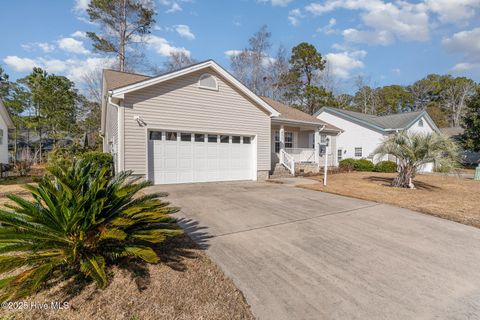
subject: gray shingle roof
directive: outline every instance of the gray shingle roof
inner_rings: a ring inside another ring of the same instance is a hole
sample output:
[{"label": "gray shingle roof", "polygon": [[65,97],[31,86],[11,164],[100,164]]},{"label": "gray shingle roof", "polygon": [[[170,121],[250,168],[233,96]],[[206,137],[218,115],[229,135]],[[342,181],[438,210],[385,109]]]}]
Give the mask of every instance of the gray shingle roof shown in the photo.
[{"label": "gray shingle roof", "polygon": [[364,123],[378,128],[384,130],[395,130],[404,129],[408,126],[412,124],[416,119],[421,117],[421,115],[428,115],[425,111],[407,112],[384,116],[378,116],[361,113],[357,112],[334,108],[322,108],[318,113],[317,111],[316,116],[323,111],[330,111],[337,114],[342,114],[348,117],[353,118],[360,121]]},{"label": "gray shingle roof", "polygon": [[320,120],[313,116],[295,108],[286,105],[280,102],[267,97],[260,97],[280,114],[277,118],[281,120],[282,119],[303,122],[307,122],[325,126],[325,129],[333,131],[340,131],[342,130],[330,124]]}]

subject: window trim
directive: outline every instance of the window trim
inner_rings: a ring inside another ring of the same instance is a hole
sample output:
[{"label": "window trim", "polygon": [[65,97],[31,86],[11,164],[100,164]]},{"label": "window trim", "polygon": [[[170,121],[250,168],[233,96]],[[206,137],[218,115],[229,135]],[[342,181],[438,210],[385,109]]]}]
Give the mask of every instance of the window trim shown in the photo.
[{"label": "window trim", "polygon": [[[214,91],[219,91],[219,87],[217,78],[213,75],[209,73],[205,73],[201,75],[198,80],[198,88],[203,89]],[[215,83],[215,87],[210,87],[201,85],[201,80],[206,79],[204,78],[211,77],[214,79]]]},{"label": "window trim", "polygon": [[[363,147],[355,147],[354,150],[354,154],[355,158],[362,158],[363,156]],[[357,150],[360,149],[360,156],[357,155]]]}]

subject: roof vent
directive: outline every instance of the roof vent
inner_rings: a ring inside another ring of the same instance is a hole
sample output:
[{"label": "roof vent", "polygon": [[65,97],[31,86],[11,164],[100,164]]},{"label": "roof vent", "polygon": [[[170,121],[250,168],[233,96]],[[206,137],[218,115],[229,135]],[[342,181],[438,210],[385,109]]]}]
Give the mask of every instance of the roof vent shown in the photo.
[{"label": "roof vent", "polygon": [[200,76],[199,81],[199,88],[213,90],[218,91],[218,83],[215,77],[210,74],[207,73]]}]

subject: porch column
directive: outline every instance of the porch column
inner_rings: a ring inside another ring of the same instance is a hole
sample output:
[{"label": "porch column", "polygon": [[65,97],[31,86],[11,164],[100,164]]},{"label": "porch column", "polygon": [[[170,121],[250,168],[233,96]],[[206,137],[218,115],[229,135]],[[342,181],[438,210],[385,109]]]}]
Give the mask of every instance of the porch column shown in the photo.
[{"label": "porch column", "polygon": [[314,134],[314,140],[315,158],[315,163],[317,163],[318,164],[320,160],[319,152],[320,150],[320,144],[319,146],[320,140],[320,133],[317,129]]},{"label": "porch column", "polygon": [[284,150],[285,148],[285,134],[284,125],[281,125],[280,128],[279,132],[280,146],[280,150]]}]

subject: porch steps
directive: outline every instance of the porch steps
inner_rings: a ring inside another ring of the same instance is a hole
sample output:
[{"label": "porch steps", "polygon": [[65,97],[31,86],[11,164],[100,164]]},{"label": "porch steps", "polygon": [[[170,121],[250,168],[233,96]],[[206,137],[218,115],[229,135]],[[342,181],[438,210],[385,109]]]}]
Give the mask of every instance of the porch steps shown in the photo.
[{"label": "porch steps", "polygon": [[286,178],[293,177],[289,170],[286,169],[282,164],[278,163],[277,163],[272,171],[272,172],[269,178],[271,179]]}]

